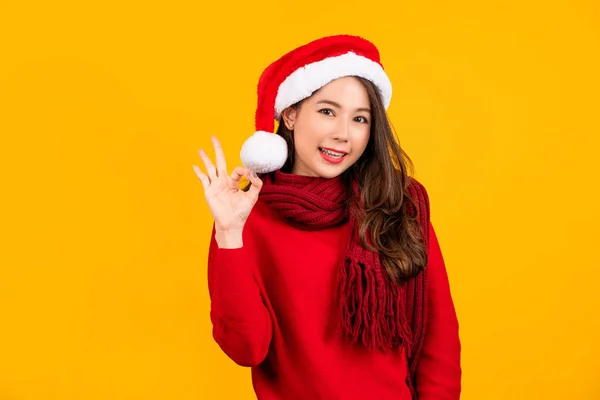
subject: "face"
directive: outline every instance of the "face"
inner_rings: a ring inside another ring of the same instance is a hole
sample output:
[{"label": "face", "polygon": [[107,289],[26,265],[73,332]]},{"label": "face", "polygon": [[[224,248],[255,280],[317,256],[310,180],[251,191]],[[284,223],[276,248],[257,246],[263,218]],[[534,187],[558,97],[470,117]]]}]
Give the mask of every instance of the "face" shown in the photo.
[{"label": "face", "polygon": [[294,157],[293,174],[331,178],[336,177],[353,165],[361,157],[367,146],[370,135],[371,122],[370,101],[366,90],[359,80],[353,77],[343,77],[330,82],[304,101],[298,110],[288,109],[283,113],[284,121],[289,129],[293,125],[295,150]]}]

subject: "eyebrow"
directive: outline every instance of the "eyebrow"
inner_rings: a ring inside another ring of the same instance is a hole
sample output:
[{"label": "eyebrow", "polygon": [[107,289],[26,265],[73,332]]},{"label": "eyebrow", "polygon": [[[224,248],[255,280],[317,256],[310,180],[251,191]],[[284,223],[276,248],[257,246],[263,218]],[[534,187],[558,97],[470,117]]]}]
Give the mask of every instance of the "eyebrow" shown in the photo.
[{"label": "eyebrow", "polygon": [[[316,104],[323,103],[329,104],[338,108],[342,108],[341,105],[333,101],[324,99],[317,102]],[[354,111],[363,111],[371,113],[371,112],[370,108],[358,108]]]}]

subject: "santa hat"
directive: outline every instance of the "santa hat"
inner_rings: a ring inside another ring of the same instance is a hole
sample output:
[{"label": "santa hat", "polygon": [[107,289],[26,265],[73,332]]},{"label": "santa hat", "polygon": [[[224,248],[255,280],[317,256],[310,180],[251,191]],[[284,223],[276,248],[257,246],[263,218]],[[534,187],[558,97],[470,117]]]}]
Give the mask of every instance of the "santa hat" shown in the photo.
[{"label": "santa hat", "polygon": [[255,119],[255,133],[244,142],[240,156],[244,166],[258,173],[265,173],[278,170],[284,165],[288,155],[288,149],[285,140],[274,132],[274,123],[284,109],[312,95],[313,92],[338,78],[346,76],[355,76],[364,78],[374,83],[379,90],[385,109],[389,106],[392,92],[391,83],[382,66],[378,50],[374,44],[363,38],[349,35],[335,35],[321,38],[301,46],[289,52],[268,66],[260,77],[257,90],[258,98]]}]

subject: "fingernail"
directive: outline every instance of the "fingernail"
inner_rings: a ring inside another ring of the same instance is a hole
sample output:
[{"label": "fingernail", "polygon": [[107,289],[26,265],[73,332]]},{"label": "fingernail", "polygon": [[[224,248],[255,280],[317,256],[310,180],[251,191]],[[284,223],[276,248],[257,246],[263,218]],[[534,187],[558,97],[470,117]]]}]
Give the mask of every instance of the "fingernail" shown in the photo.
[{"label": "fingernail", "polygon": [[255,171],[252,171],[252,174],[254,178],[258,178],[258,177]]}]

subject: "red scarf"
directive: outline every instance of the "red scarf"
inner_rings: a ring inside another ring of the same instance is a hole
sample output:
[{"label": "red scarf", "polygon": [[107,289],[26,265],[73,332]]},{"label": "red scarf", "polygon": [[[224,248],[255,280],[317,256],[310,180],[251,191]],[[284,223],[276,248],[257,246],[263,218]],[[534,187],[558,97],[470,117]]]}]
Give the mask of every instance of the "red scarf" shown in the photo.
[{"label": "red scarf", "polygon": [[[303,229],[311,230],[327,228],[349,220],[351,231],[346,253],[340,264],[339,294],[340,302],[340,325],[345,335],[354,342],[360,342],[369,347],[387,351],[401,345],[405,346],[410,365],[410,374],[413,379],[419,354],[422,346],[425,323],[427,268],[417,277],[401,285],[393,284],[380,262],[379,255],[363,248],[359,238],[356,214],[361,210],[348,210],[343,182],[340,176],[331,179],[296,175],[277,171],[265,176],[260,197],[283,216]],[[429,201],[425,190],[414,178],[408,188],[410,195],[419,206],[420,223],[423,230],[426,246],[428,242]],[[358,186],[353,183],[354,192],[360,200]],[[412,205],[406,210],[412,213],[416,211]]]}]

